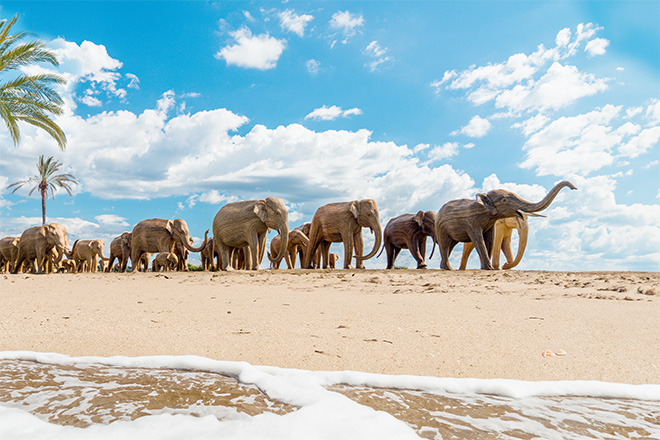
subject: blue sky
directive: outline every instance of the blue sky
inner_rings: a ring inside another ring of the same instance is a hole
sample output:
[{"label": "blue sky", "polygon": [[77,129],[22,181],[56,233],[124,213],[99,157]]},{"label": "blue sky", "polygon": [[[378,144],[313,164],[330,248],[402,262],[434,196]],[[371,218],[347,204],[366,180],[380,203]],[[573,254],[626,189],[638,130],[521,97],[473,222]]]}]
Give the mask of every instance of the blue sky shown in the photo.
[{"label": "blue sky", "polygon": [[[67,110],[58,120],[70,141],[64,153],[45,134],[24,126],[22,144],[14,149],[6,130],[0,130],[0,188],[34,174],[38,154],[54,155],[82,182],[71,199],[65,192],[48,201],[47,220],[65,224],[71,238],[102,238],[106,243],[144,218],[184,218],[196,239],[210,228],[214,214],[226,202],[276,196],[288,203],[291,228],[310,220],[318,207],[326,203],[368,198],[378,201],[382,224],[402,213],[439,209],[447,201],[500,187],[537,202],[559,180],[570,179],[580,190],[562,192],[542,219],[531,219],[528,248],[520,268],[551,270],[659,270],[660,262],[660,3],[651,1],[529,2],[525,1],[249,2],[0,2],[2,19],[21,13],[17,27],[32,32],[58,54],[61,64],[56,70],[69,81],[61,91]],[[15,236],[41,220],[39,197],[1,190],[0,195],[0,236]],[[371,268],[385,267],[385,256],[365,262]],[[403,252],[396,264],[414,266],[409,254]],[[460,247],[454,251],[453,266],[460,257]],[[373,242],[367,229],[364,234],[368,246]],[[479,267],[475,254],[468,267]],[[439,267],[438,255],[428,266]]]}]

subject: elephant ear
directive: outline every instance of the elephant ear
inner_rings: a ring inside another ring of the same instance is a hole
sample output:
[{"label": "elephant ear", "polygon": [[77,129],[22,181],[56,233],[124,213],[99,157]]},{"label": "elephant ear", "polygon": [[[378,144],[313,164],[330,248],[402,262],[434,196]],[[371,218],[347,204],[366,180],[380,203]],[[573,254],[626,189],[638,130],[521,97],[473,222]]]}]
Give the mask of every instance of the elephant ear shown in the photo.
[{"label": "elephant ear", "polygon": [[479,193],[478,193],[476,197],[476,199],[477,203],[483,206],[493,215],[497,215],[497,210],[490,199],[487,194]]},{"label": "elephant ear", "polygon": [[349,209],[351,213],[357,220],[359,213],[358,201],[353,201],[352,203],[351,201],[350,209]]},{"label": "elephant ear", "polygon": [[423,225],[424,215],[424,211],[422,211],[420,210],[413,218],[413,220],[417,223],[419,227],[422,227]]},{"label": "elephant ear", "polygon": [[267,219],[267,213],[266,202],[263,200],[259,200],[255,205],[253,209],[254,213],[259,217],[261,221],[265,223]]},{"label": "elephant ear", "polygon": [[166,224],[165,228],[171,235],[173,231],[172,230],[174,224],[172,220],[168,220]]}]

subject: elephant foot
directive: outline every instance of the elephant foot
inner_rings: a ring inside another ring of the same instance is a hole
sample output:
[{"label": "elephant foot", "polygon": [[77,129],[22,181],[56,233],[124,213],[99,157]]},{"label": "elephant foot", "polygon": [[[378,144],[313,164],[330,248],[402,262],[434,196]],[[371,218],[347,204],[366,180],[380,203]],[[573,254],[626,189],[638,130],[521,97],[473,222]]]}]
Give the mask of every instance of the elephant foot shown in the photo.
[{"label": "elephant foot", "polygon": [[227,271],[233,271],[236,269],[232,268],[234,267],[228,266],[222,270]]},{"label": "elephant foot", "polygon": [[354,267],[353,266],[349,264],[350,265],[346,265],[345,264],[344,269],[354,269]]},{"label": "elephant foot", "polygon": [[426,269],[427,267],[428,266],[424,263],[420,263],[419,265],[418,263],[417,269]]}]

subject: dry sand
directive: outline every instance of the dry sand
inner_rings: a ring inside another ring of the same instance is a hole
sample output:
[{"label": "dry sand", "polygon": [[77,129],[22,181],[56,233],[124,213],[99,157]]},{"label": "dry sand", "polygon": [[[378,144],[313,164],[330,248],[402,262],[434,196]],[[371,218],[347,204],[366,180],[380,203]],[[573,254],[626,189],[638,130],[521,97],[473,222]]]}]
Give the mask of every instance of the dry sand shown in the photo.
[{"label": "dry sand", "polygon": [[[215,273],[208,272],[115,274],[0,275],[0,351],[19,350],[95,356],[198,355],[221,360],[246,361],[252,364],[316,370],[353,370],[378,373],[483,378],[504,378],[528,380],[596,380],[637,384],[660,383],[660,273],[604,272],[471,271],[404,270],[328,271],[284,270],[274,271]],[[544,358],[542,352],[564,350],[567,356]]]}]

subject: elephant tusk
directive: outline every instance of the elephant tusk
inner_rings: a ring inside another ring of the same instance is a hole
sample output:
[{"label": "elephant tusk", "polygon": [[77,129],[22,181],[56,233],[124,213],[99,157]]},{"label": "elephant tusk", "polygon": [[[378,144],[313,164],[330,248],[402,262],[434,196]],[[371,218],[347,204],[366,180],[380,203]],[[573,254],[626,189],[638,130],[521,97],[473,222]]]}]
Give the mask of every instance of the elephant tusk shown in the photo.
[{"label": "elephant tusk", "polygon": [[540,214],[533,212],[529,213],[528,214],[528,215],[534,217],[538,217],[547,218],[547,216],[545,215]]}]

